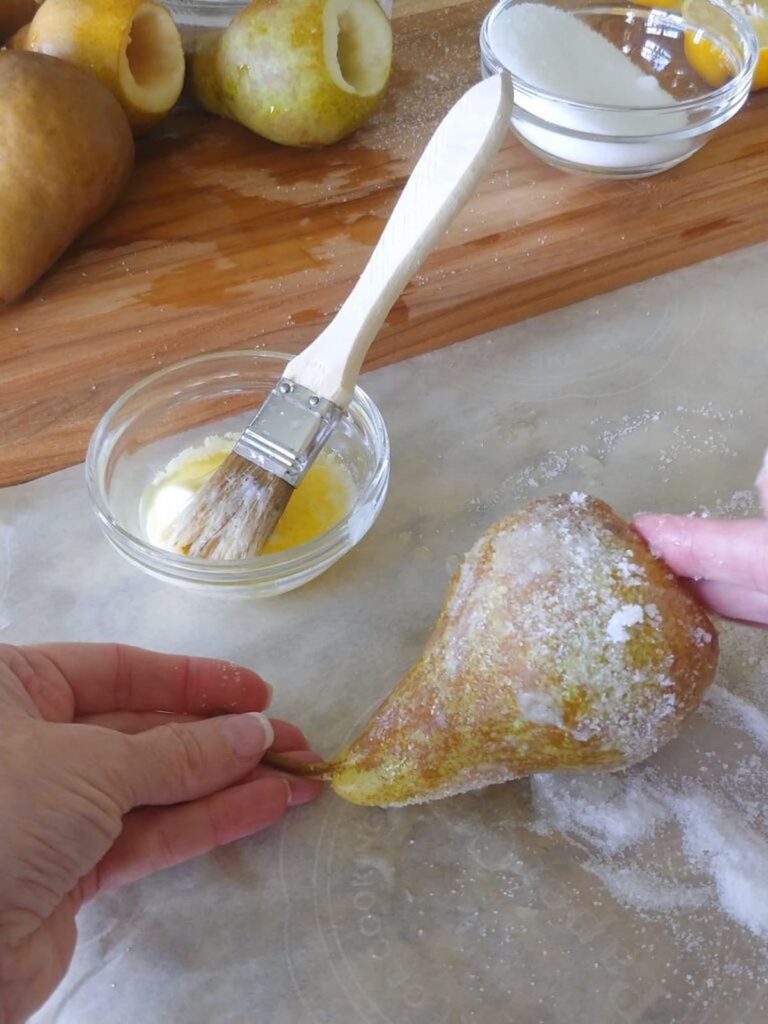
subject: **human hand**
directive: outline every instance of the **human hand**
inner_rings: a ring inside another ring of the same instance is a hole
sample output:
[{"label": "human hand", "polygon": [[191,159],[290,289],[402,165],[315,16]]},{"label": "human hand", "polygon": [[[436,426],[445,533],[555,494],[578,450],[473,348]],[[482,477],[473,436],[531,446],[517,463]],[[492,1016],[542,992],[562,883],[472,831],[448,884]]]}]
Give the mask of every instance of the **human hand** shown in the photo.
[{"label": "human hand", "polygon": [[654,552],[660,555],[674,572],[693,581],[692,586],[706,606],[723,617],[768,626],[768,455],[756,482],[764,518],[731,520],[670,515],[639,515],[633,521]]},{"label": "human hand", "polygon": [[311,779],[290,779],[259,763],[268,746],[302,760],[315,759],[297,727],[259,715],[269,702],[270,688],[254,673],[223,662],[159,654],[119,645],[62,644],[39,647],[0,646],[0,1019],[5,1024],[23,1022],[51,993],[67,970],[76,942],[75,916],[83,902],[102,890],[116,887],[257,831],[275,822],[288,808],[316,797],[322,785]]}]

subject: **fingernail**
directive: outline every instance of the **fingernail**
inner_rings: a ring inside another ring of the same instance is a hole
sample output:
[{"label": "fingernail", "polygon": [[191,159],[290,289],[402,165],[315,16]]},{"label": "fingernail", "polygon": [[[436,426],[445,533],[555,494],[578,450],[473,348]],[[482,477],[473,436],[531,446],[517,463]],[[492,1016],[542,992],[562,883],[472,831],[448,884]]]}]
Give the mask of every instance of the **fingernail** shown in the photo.
[{"label": "fingernail", "polygon": [[271,704],[274,691],[272,685],[262,680],[263,683],[266,688],[267,692],[267,697],[265,707],[267,707]]},{"label": "fingernail", "polygon": [[249,762],[260,755],[271,746],[274,740],[274,731],[270,720],[260,712],[249,712],[238,715],[232,715],[215,720],[224,734],[238,758]]},{"label": "fingernail", "polygon": [[301,806],[313,800],[320,795],[324,788],[324,784],[321,780],[293,778],[289,780],[289,806],[293,807],[297,806]]},{"label": "fingernail", "polygon": [[766,450],[761,467],[757,475],[756,481],[755,481],[758,486],[762,483],[765,482],[768,477],[768,450]]}]

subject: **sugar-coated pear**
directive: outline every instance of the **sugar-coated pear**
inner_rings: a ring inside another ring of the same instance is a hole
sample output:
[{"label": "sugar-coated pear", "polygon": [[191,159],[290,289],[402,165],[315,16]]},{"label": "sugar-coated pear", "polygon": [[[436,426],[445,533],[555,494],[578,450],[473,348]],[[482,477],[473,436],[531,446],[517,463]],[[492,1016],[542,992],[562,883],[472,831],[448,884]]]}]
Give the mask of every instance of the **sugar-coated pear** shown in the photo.
[{"label": "sugar-coated pear", "polygon": [[232,118],[263,137],[285,145],[312,147],[333,143],[355,130],[377,107],[390,75],[392,38],[389,21],[375,0],[251,0],[219,37],[190,57],[189,82],[191,92],[202,106],[213,113]]},{"label": "sugar-coated pear", "polygon": [[621,769],[648,757],[675,735],[714,677],[718,654],[717,632],[699,604],[659,559],[653,556],[639,534],[601,501],[574,494],[539,500],[492,527],[472,548],[451,582],[440,617],[420,659],[372,717],[360,735],[332,762],[298,769],[330,779],[337,794],[354,803],[383,806],[423,802],[538,772]]},{"label": "sugar-coated pear", "polygon": [[0,304],[16,299],[56,260],[77,235],[98,220],[116,202],[133,168],[134,142],[126,117],[112,94],[100,82],[61,60],[35,53],[1,51],[0,62]]},{"label": "sugar-coated pear", "polygon": [[167,114],[177,101],[183,87],[185,64],[181,38],[171,15],[163,5],[150,0],[45,0],[29,25],[14,36],[9,45],[14,49],[29,50],[61,58],[100,80],[118,98],[135,132],[145,130]]}]

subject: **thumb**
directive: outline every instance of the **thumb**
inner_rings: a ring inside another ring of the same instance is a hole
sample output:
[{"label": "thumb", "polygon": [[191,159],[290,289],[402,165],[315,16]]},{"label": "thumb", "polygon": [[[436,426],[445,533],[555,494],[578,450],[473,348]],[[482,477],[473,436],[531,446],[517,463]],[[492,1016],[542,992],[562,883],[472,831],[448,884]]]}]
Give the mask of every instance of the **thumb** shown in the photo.
[{"label": "thumb", "polygon": [[125,738],[120,773],[131,806],[176,804],[204,796],[230,785],[251,771],[274,740],[273,728],[268,718],[257,711],[242,714],[217,717],[192,723],[171,723]]}]

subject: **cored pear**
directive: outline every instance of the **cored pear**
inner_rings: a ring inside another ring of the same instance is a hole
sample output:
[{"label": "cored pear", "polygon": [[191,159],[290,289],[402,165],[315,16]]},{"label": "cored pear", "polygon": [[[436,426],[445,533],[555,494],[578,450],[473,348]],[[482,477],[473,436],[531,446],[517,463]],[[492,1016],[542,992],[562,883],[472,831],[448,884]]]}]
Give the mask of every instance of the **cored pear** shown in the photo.
[{"label": "cored pear", "polygon": [[135,133],[146,130],[167,114],[178,100],[183,86],[185,66],[181,37],[170,13],[163,5],[152,0],[45,0],[30,23],[11,39],[9,46],[15,49],[33,51],[59,57],[98,79],[114,94],[123,108]]},{"label": "cored pear", "polygon": [[538,772],[621,769],[646,758],[676,735],[714,677],[718,654],[717,633],[701,606],[660,560],[654,557],[640,536],[603,502],[578,494],[539,500],[492,527],[473,547],[452,580],[440,617],[421,657],[352,743],[330,763],[298,766],[300,771],[329,778],[336,793],[353,803],[386,806],[427,801]]},{"label": "cored pear", "polygon": [[318,146],[333,143],[355,130],[376,109],[389,79],[392,50],[392,35],[389,21],[375,0],[252,0],[210,46],[203,46],[190,59],[189,85],[194,96],[208,111],[234,119],[273,142],[296,146]]}]

